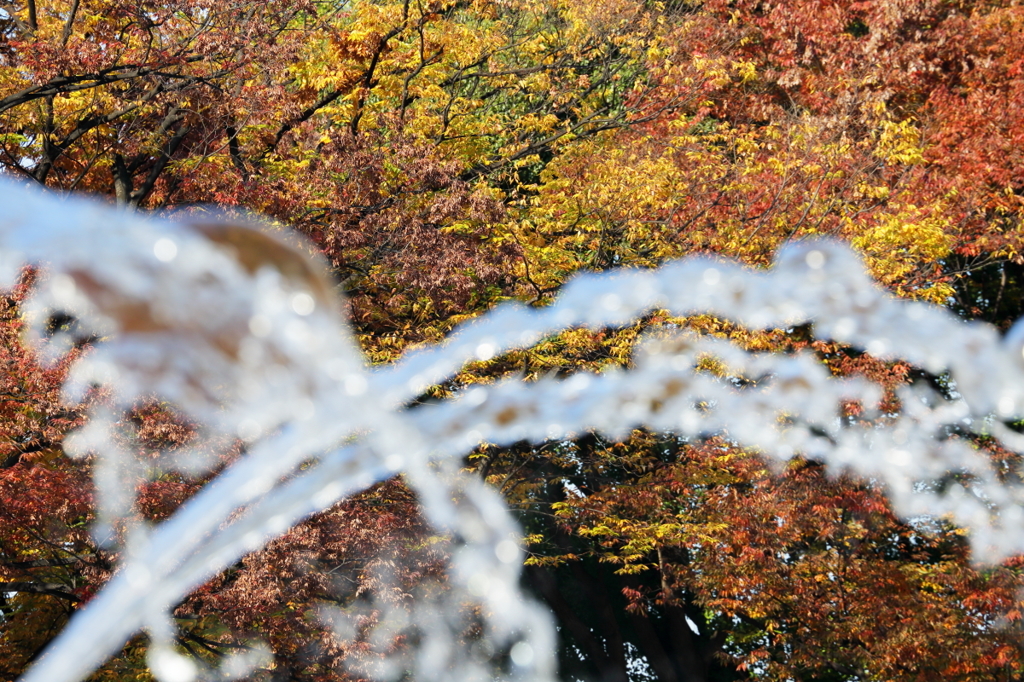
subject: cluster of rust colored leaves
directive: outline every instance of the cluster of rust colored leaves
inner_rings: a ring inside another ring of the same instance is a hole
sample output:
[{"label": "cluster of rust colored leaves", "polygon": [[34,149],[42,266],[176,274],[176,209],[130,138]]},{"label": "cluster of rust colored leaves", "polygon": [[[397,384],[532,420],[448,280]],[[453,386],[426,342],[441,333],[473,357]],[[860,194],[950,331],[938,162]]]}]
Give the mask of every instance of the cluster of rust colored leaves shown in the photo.
[{"label": "cluster of rust colored leaves", "polygon": [[[91,192],[125,207],[191,220],[208,203],[264,214],[305,234],[328,261],[370,362],[385,363],[506,299],[546,306],[572,272],[624,266],[648,267],[692,253],[720,253],[763,267],[785,239],[825,235],[847,240],[860,250],[876,278],[898,295],[932,301],[1005,328],[1024,311],[1024,8],[1008,1],[593,0],[236,0],[5,0],[0,3],[0,165],[3,173],[62,192]],[[525,583],[557,618],[565,680],[1018,680],[1024,678],[1019,558],[988,567],[973,566],[964,534],[941,519],[899,520],[878,487],[799,459],[778,471],[722,438],[688,440],[639,432],[622,444],[597,438],[473,452],[465,466],[500,489],[528,531]],[[366,641],[339,641],[318,622],[325,604],[345,608],[372,595],[400,606],[423,580],[442,580],[446,542],[425,524],[408,489],[395,479],[334,507],[245,558],[184,601],[176,611],[182,650],[208,662],[261,640],[272,647],[276,661],[253,679],[328,681],[355,679],[344,660],[368,653]],[[64,457],[61,438],[81,422],[82,407],[62,404],[58,386],[83,347],[44,367],[23,341],[22,304],[40,273],[29,271],[0,305],[0,679],[13,680],[116,569],[117,539],[102,547],[91,537],[90,461]],[[636,338],[670,325],[731,339],[753,350],[788,352],[810,348],[838,375],[862,374],[886,387],[885,412],[898,411],[895,386],[942,379],[813,338],[809,328],[754,333],[706,316],[671,320],[656,311],[628,328],[560,333],[531,349],[476,364],[423,398],[442,399],[472,383],[627,366]],[[156,461],[192,440],[195,428],[165,405],[153,402],[125,417],[125,433],[143,461]],[[153,468],[138,484],[137,515],[163,520],[205,482]],[[97,680],[148,679],[141,636],[93,677]],[[1020,476],[1018,457],[977,437],[1007,478]],[[848,405],[844,419],[864,419],[862,405]]]}]

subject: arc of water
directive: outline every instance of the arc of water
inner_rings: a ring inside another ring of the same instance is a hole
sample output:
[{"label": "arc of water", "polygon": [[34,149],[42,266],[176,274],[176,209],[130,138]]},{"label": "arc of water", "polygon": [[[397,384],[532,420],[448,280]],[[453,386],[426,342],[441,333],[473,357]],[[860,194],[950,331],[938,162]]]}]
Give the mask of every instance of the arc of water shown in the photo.
[{"label": "arc of water", "polygon": [[[657,270],[590,275],[574,279],[548,309],[504,306],[457,330],[443,345],[414,353],[388,368],[367,372],[347,331],[298,255],[237,232],[202,233],[81,202],[59,203],[0,182],[0,204],[17,192],[19,210],[0,219],[0,259],[10,267],[21,261],[48,262],[52,278],[47,301],[88,306],[119,336],[98,351],[78,374],[81,381],[104,377],[123,387],[116,409],[156,390],[221,431],[254,441],[252,448],[163,524],[130,540],[122,569],[25,676],[25,682],[71,682],[82,678],[142,626],[166,635],[166,612],[204,580],[315,512],[401,469],[420,485],[428,516],[477,540],[455,566],[466,574],[497,566],[497,544],[515,530],[492,491],[466,489],[474,521],[454,509],[447,488],[435,490],[429,461],[454,461],[480,442],[561,439],[592,429],[618,438],[637,426],[692,435],[725,433],[736,442],[785,457],[800,452],[882,479],[904,513],[950,513],[974,531],[975,550],[990,559],[1024,549],[1018,533],[1024,493],[1003,481],[966,441],[936,434],[992,428],[1018,448],[1021,440],[1001,422],[1024,414],[1024,330],[1016,328],[1002,340],[991,326],[962,322],[938,308],[894,299],[873,285],[854,254],[838,244],[813,241],[784,248],[770,272],[753,272],[734,264],[703,258],[688,259]],[[646,342],[630,372],[474,388],[440,406],[406,410],[402,405],[473,360],[485,360],[575,325],[596,328],[625,324],[653,308],[679,315],[707,313],[756,329],[813,323],[816,335],[856,346],[884,358],[902,358],[935,374],[950,372],[959,398],[903,391],[904,412],[856,424],[839,421],[838,404],[851,398],[871,407],[877,391],[865,382],[834,379],[813,357],[752,355],[723,343],[675,336]],[[503,612],[509,623],[492,625],[496,637],[534,636],[538,643],[533,670],[539,680],[552,676],[550,636],[528,608]],[[702,353],[717,355],[736,370],[765,377],[755,389],[742,389],[694,370]],[[106,445],[114,417],[97,415],[93,425],[78,437],[77,449],[117,459],[128,455]],[[972,475],[964,495],[943,498],[914,484],[953,469]],[[506,579],[502,608],[516,591],[515,572],[494,571]],[[69,224],[76,230],[75,247],[63,249]],[[786,412],[790,426],[779,428],[778,413]]]}]

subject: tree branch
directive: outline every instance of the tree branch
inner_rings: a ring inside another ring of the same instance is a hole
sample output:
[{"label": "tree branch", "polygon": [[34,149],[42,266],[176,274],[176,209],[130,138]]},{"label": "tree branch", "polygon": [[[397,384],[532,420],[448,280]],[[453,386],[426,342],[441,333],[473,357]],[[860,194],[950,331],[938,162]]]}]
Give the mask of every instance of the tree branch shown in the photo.
[{"label": "tree branch", "polygon": [[42,559],[23,561],[7,562],[0,564],[0,567],[13,570],[27,570],[37,568],[49,568],[69,566],[79,563],[81,560],[77,558],[70,558],[66,559]]},{"label": "tree branch", "polygon": [[129,200],[129,205],[134,208],[140,205],[151,193],[159,176],[166,167],[174,153],[191,130],[191,126],[183,125],[168,142],[165,148],[155,162],[142,186],[137,190],[131,193]]},{"label": "tree branch", "polygon": [[42,583],[22,582],[12,582],[0,583],[0,592],[12,592],[44,594],[60,598],[72,602],[78,602],[82,600],[75,595],[65,590],[65,586],[58,583]]},{"label": "tree branch", "polygon": [[[153,67],[126,65],[111,67],[92,74],[84,74],[69,76],[62,76],[52,79],[46,83],[26,88],[0,100],[0,113],[32,101],[61,94],[85,90],[156,74],[169,77],[190,78],[179,74],[169,74],[161,70],[173,65],[169,63]],[[206,58],[197,54],[183,59],[181,63],[193,63]]]},{"label": "tree branch", "polygon": [[73,2],[67,19],[64,25],[61,36],[61,45],[65,47],[72,33],[73,26],[81,0],[73,0]]}]

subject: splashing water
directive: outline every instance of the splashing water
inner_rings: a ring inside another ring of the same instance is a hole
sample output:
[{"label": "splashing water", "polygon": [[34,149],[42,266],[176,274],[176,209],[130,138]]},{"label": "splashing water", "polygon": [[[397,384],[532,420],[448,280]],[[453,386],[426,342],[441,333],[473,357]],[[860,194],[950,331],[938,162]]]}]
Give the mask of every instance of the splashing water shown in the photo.
[{"label": "splashing water", "polygon": [[[247,450],[164,523],[131,531],[120,571],[70,624],[23,679],[27,682],[73,682],[84,678],[140,629],[150,634],[149,663],[159,680],[236,679],[270,655],[258,649],[208,672],[175,651],[172,610],[192,589],[309,516],[399,471],[416,490],[429,521],[460,539],[446,590],[423,590],[412,610],[384,613],[371,637],[384,651],[395,636],[416,632],[417,647],[358,671],[381,680],[410,670],[416,680],[554,679],[554,630],[544,610],[519,592],[521,561],[517,530],[497,492],[457,472],[461,456],[479,444],[566,439],[592,430],[617,439],[640,427],[687,436],[718,434],[783,461],[798,453],[883,482],[899,514],[949,516],[970,531],[975,556],[989,562],[1024,550],[1024,486],[1000,479],[987,458],[956,433],[984,433],[1021,452],[1024,438],[1008,425],[1024,415],[1024,323],[1002,337],[990,325],[964,322],[938,307],[894,299],[874,285],[853,253],[837,243],[808,241],[783,248],[772,271],[756,272],[722,261],[694,257],[651,271],[623,271],[575,278],[552,306],[540,310],[505,304],[457,331],[442,345],[409,354],[395,365],[371,371],[359,353],[320,264],[278,235],[214,220],[201,224],[173,224],[79,200],[62,200],[4,181],[0,185],[0,273],[10,285],[25,262],[43,264],[49,273],[26,313],[38,336],[47,310],[71,311],[106,339],[76,365],[65,388],[71,401],[98,383],[113,393],[64,444],[71,456],[94,455],[99,507],[96,536],[104,538],[132,508],[133,459],[118,437],[117,422],[139,400],[156,394],[201,423],[207,436],[245,442]],[[474,387],[453,400],[408,411],[403,405],[473,361],[489,359],[571,327],[621,326],[656,308],[678,317],[703,312],[757,330],[813,324],[814,335],[950,377],[951,397],[917,385],[900,389],[901,412],[878,416],[879,387],[865,380],[836,378],[811,354],[749,353],[726,342],[676,331],[644,340],[631,370]],[[208,447],[198,446],[176,452],[166,467],[199,474],[221,463]],[[460,643],[467,601],[476,603],[484,637],[471,645]],[[759,379],[745,387],[696,369],[705,357],[716,357],[732,375]],[[840,420],[841,405],[857,400],[872,419]],[[506,651],[512,666],[501,673],[491,662],[495,651]],[[344,635],[345,614],[324,611]],[[934,485],[951,472],[962,474],[953,486]]]}]

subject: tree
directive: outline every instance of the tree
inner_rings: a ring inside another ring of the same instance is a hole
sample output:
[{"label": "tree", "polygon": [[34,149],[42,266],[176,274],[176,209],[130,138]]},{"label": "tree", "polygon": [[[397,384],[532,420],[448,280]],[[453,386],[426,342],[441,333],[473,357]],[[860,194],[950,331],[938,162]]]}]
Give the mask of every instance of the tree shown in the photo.
[{"label": "tree", "polygon": [[79,414],[60,403],[60,386],[74,357],[73,353],[51,368],[44,368],[20,341],[23,326],[19,318],[20,309],[32,287],[37,274],[27,271],[17,286],[4,297],[2,318],[3,396],[3,428],[4,450],[0,482],[4,500],[0,515],[0,586],[3,590],[0,606],[3,621],[4,679],[13,679],[57,632],[78,603],[87,598],[92,585],[104,580],[111,568],[108,557],[92,548],[86,525],[91,505],[89,469],[69,463],[61,454],[60,443],[67,430],[81,424]]},{"label": "tree", "polygon": [[[194,203],[213,201],[266,214],[312,238],[348,296],[361,345],[373,362],[390,363],[413,344],[439,340],[458,323],[507,298],[545,307],[574,272],[651,265],[696,252],[724,253],[764,267],[783,240],[828,234],[849,240],[866,256],[876,278],[898,295],[956,306],[1007,328],[1018,311],[1008,308],[1019,258],[1020,165],[1012,146],[1020,133],[1018,8],[966,3],[773,5],[754,3],[507,3],[202,3],[30,3],[5,10],[0,84],[4,168],[59,191],[90,190],[123,205],[198,220]],[[957,529],[942,523],[900,523],[871,485],[851,479],[824,480],[813,460],[771,476],[757,456],[720,441],[682,441],[638,433],[622,446],[593,437],[574,442],[476,451],[468,462],[519,508],[534,543],[528,581],[560,618],[565,670],[623,680],[637,651],[659,680],[683,679],[702,667],[708,677],[982,677],[1022,666],[1012,637],[990,629],[998,614],[1015,608],[1016,563],[987,572],[972,569]],[[183,645],[200,658],[247,646],[253,632],[270,641],[290,676],[328,676],[346,652],[308,624],[317,602],[349,600],[370,587],[374,544],[395,546],[411,576],[436,574],[444,543],[420,546],[430,536],[407,491],[392,483],[312,521],[236,567],[179,606]],[[835,374],[864,376],[884,386],[889,408],[899,410],[896,386],[941,380],[904,363],[881,361],[837,344],[812,343],[808,327],[755,333],[704,315],[682,319],[654,313],[625,328],[567,331],[533,347],[482,361],[417,398],[424,404],[520,371],[526,378],[629,366],[640,334],[680,326],[757,350],[813,350]],[[36,565],[8,580],[65,593],[106,580],[110,559],[81,532],[88,499],[75,505],[77,555],[104,558],[59,566],[69,590]],[[192,433],[166,406],[139,406],[136,435],[154,452],[180,447]],[[143,486],[137,512],[153,519],[166,515],[204,482],[171,475]],[[288,569],[295,564],[351,567],[352,584],[334,592],[312,574]],[[73,600],[46,592],[18,612],[59,624],[52,606]],[[36,468],[80,478],[86,470],[55,455]],[[41,642],[19,640],[10,659],[20,668]],[[39,541],[9,553],[18,566],[45,552]],[[380,521],[357,543],[344,532],[357,519]],[[892,622],[865,624],[882,604],[899,600]],[[770,515],[784,520],[786,550],[764,552],[780,539]],[[48,410],[57,415],[59,373],[51,375]],[[133,648],[107,674],[142,663]],[[49,449],[73,422],[50,425]],[[59,500],[78,483],[52,489]],[[69,542],[61,529],[46,542]],[[10,353],[25,353],[12,334]],[[842,589],[863,597],[842,602]]]},{"label": "tree", "polygon": [[[1020,183],[1012,155],[999,156],[1009,171],[999,183],[980,179],[963,185],[962,167],[939,141],[953,128],[982,148],[999,140],[991,125],[963,124],[964,108],[953,115],[947,94],[968,79],[980,93],[1014,92],[1015,81],[998,75],[1000,66],[960,70],[957,64],[974,63],[964,37],[1014,23],[1015,9],[940,5],[902,9],[887,4],[803,6],[710,3],[692,13],[694,24],[677,43],[680,54],[700,57],[661,64],[676,88],[700,88],[705,95],[679,114],[597,138],[548,164],[537,210],[530,207],[526,259],[553,280],[538,282],[544,288],[570,271],[630,264],[649,266],[696,249],[738,255],[758,265],[783,239],[811,234],[842,235],[864,250],[877,277],[900,293],[942,302],[956,291],[961,308],[999,308],[1013,286],[1016,229],[1003,229],[1005,215],[1019,215],[1003,202]],[[669,443],[651,448],[649,436],[640,436],[639,464],[623,465],[634,451],[598,441],[537,462],[530,505],[563,505],[563,525],[538,522],[544,539],[534,561],[555,567],[535,577],[564,624],[583,613],[568,633],[563,665],[623,680],[628,653],[651,645],[658,679],[683,679],[703,659],[710,676],[722,675],[712,654],[732,653],[748,671],[783,678],[809,675],[911,677],[985,676],[1019,655],[1011,637],[968,654],[961,634],[948,668],[937,654],[880,653],[903,637],[898,630],[843,633],[858,616],[825,608],[837,598],[810,597],[798,608],[800,584],[792,579],[796,552],[760,556],[761,548],[775,545],[780,529],[770,526],[771,537],[742,550],[743,522],[724,511],[715,520],[728,559],[705,564],[709,534],[689,536],[690,517],[719,507],[679,513],[679,499],[719,500],[745,518],[752,507],[745,466],[763,466],[744,452],[722,452],[724,463],[705,471],[704,443]],[[565,338],[548,366],[627,363],[627,346],[637,329]],[[851,356],[844,348],[816,346],[835,372],[867,373],[891,386],[920,376],[909,368]],[[760,339],[719,321],[699,318],[673,322],[761,349],[803,347],[806,329]],[[1014,572],[975,575],[944,542],[932,560],[975,582],[989,604]],[[659,614],[657,637],[623,617],[599,617],[592,607],[611,584],[632,597],[606,607]],[[827,561],[834,550],[820,512],[812,514],[815,538],[798,541],[809,562]],[[915,603],[922,585],[876,577],[873,589],[891,604]],[[921,555],[900,541],[884,550],[887,566],[921,567]],[[736,588],[724,599],[721,584],[767,573],[787,576],[777,594],[767,583]],[[786,479],[765,478],[770,505],[783,507],[790,490]],[[915,646],[941,646],[947,632],[914,627]],[[744,486],[734,501],[693,491],[730,485]],[[943,625],[981,631],[966,608]],[[768,593],[784,601],[769,608],[744,604]],[[1009,130],[1021,124],[1009,114],[995,124]],[[488,461],[487,473],[502,481],[504,469]],[[935,662],[936,668],[917,670],[908,660]],[[873,616],[879,612],[870,599],[856,602]],[[890,538],[915,536],[914,528],[904,527]],[[771,614],[796,613],[788,626]],[[1015,313],[991,318],[1008,327]],[[691,634],[681,621],[684,614],[699,631]],[[583,496],[561,491],[566,480]],[[825,490],[816,507],[830,509]],[[522,468],[522,452],[508,466]],[[798,648],[813,641],[806,658]],[[886,668],[895,659],[908,668]],[[637,522],[653,514],[660,522]],[[573,650],[587,652],[581,664]]]}]

